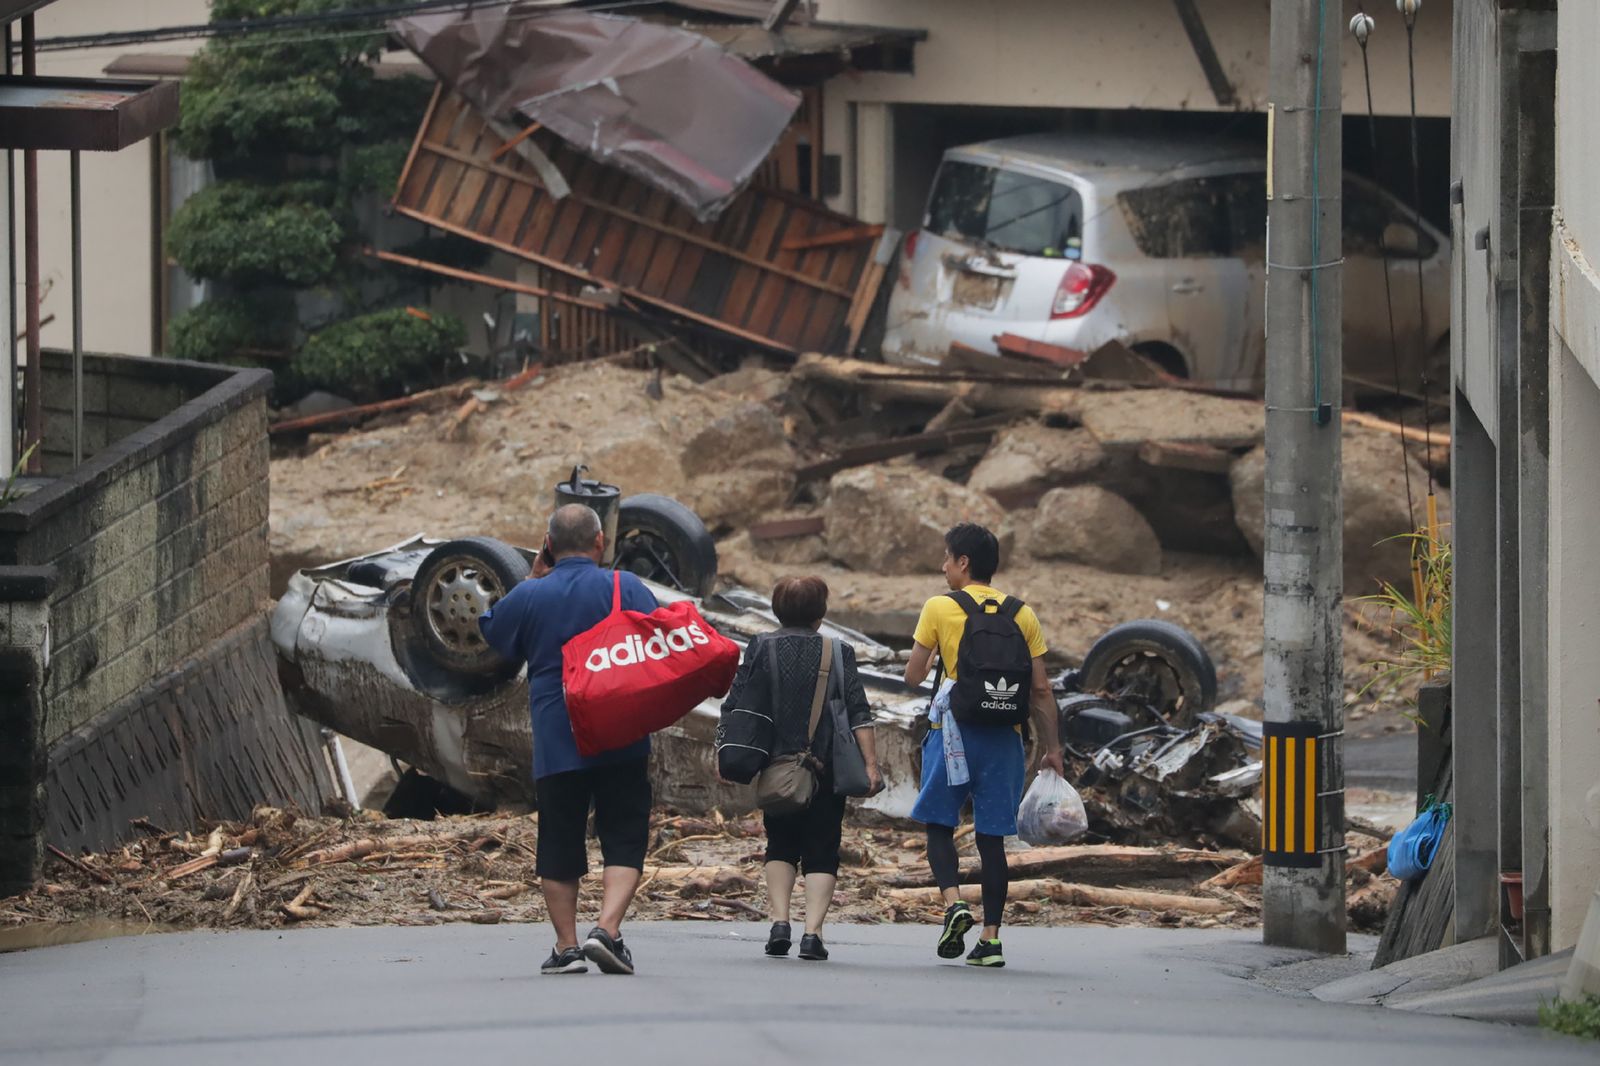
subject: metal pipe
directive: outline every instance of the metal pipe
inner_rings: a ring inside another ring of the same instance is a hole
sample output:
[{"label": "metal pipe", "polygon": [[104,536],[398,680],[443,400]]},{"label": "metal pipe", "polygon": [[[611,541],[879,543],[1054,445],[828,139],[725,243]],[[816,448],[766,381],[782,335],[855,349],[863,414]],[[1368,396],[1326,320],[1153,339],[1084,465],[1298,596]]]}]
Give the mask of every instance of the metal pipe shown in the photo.
[{"label": "metal pipe", "polygon": [[1270,121],[1274,126],[1269,160],[1265,493],[1264,702],[1267,733],[1283,732],[1282,773],[1269,738],[1266,790],[1268,832],[1263,885],[1263,935],[1266,943],[1338,954],[1346,950],[1343,836],[1342,528],[1340,406],[1342,391],[1341,312],[1341,88],[1342,4],[1328,0],[1271,0]]},{"label": "metal pipe", "polygon": [[[18,371],[18,320],[15,282],[17,274],[15,190],[16,172],[14,151],[6,150],[6,218],[8,237],[5,279],[7,316],[5,379],[3,391],[5,405],[0,414],[3,419],[3,435],[0,439],[0,476],[9,476],[15,467],[18,441],[17,375]],[[7,23],[4,29],[4,73],[9,76],[14,73],[16,44],[11,23]]]},{"label": "metal pipe", "polygon": [[322,733],[329,753],[333,761],[340,788],[351,809],[360,810],[359,797],[343,751],[339,735],[331,729],[323,728]]},{"label": "metal pipe", "polygon": [[[23,377],[24,435],[24,450],[42,441],[42,378],[40,334],[40,305],[41,299],[39,237],[38,163],[36,150],[24,150],[24,242],[26,364]],[[36,76],[34,17],[28,14],[22,21],[22,64],[24,77]],[[33,452],[28,465],[28,473],[38,473],[41,468],[41,447]]]},{"label": "metal pipe", "polygon": [[72,280],[72,360],[73,382],[73,464],[75,468],[83,463],[83,428],[84,418],[82,326],[83,322],[81,222],[81,160],[79,151],[73,149],[69,154],[71,268]]}]

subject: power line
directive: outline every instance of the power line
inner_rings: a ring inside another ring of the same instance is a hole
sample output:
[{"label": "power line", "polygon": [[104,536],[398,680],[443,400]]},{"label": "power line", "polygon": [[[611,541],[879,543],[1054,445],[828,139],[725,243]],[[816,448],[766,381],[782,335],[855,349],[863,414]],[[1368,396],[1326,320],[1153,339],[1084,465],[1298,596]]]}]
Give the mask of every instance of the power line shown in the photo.
[{"label": "power line", "polygon": [[[144,29],[42,38],[36,42],[36,51],[68,51],[216,37],[242,38],[261,33],[274,33],[287,29],[369,21],[381,23],[393,18],[422,13],[460,11],[527,4],[538,9],[553,9],[574,6],[573,0],[413,0],[406,3],[333,11],[181,25]],[[585,11],[603,11],[635,7],[655,0],[617,0],[617,2],[582,6]],[[543,10],[525,12],[521,17],[532,17]]]}]

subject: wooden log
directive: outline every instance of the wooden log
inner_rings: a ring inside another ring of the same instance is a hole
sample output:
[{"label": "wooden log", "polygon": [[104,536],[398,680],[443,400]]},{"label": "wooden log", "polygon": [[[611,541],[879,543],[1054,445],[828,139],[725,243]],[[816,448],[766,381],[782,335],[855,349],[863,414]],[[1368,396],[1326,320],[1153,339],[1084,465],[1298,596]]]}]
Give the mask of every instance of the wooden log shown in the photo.
[{"label": "wooden log", "polygon": [[[1045,876],[1069,876],[1076,882],[1126,884],[1131,882],[1186,879],[1197,880],[1235,865],[1243,858],[1241,854],[1194,849],[1170,849],[1115,845],[1074,845],[1040,848],[1008,853],[1007,858],[1012,881]],[[889,880],[890,887],[926,886],[930,881],[926,875],[903,873]],[[981,866],[972,863],[961,871],[962,882],[978,882]]]},{"label": "wooden log", "polygon": [[1048,379],[1017,381],[1002,376],[971,373],[944,373],[893,367],[882,364],[810,353],[799,357],[794,372],[801,380],[826,385],[883,400],[922,404],[941,408],[958,398],[975,411],[1058,415],[1077,422],[1081,409],[1077,387]]},{"label": "wooden log", "polygon": [[458,398],[475,386],[470,381],[425,391],[391,400],[356,406],[295,419],[284,420],[270,424],[268,430],[270,435],[277,435],[339,425],[360,420],[378,414],[418,408],[448,398]]},{"label": "wooden log", "polygon": [[1451,436],[1448,429],[1431,428],[1426,430],[1422,426],[1402,425],[1367,413],[1347,410],[1341,413],[1344,422],[1382,431],[1409,441],[1421,443],[1430,441],[1435,444],[1448,446],[1451,442]]},{"label": "wooden log", "polygon": [[1159,441],[1145,441],[1138,447],[1137,456],[1145,464],[1156,468],[1186,470],[1201,473],[1223,475],[1228,473],[1233,461],[1233,455],[1229,452],[1208,444]]},{"label": "wooden log", "polygon": [[1001,352],[1027,357],[1051,363],[1059,367],[1072,367],[1083,363],[1088,356],[1085,352],[1028,338],[1006,332],[995,337],[995,343]]},{"label": "wooden log", "polygon": [[[1134,889],[1101,887],[1067,883],[1052,879],[1035,879],[1013,882],[1010,887],[1010,899],[1046,898],[1065,905],[1088,907],[1118,907],[1141,910],[1178,912],[1213,915],[1235,910],[1234,906],[1222,900]],[[886,895],[891,902],[906,905],[938,904],[943,899],[938,887],[891,889]],[[973,903],[981,902],[981,885],[963,885],[960,890],[962,898]]]},{"label": "wooden log", "polygon": [[57,858],[63,861],[76,870],[101,884],[113,884],[113,878],[102,871],[98,871],[53,845],[46,845],[47,850]]},{"label": "wooden log", "polygon": [[1211,889],[1231,889],[1244,885],[1261,885],[1263,877],[1263,866],[1261,856],[1256,856],[1229,868],[1202,883],[1200,887]]}]

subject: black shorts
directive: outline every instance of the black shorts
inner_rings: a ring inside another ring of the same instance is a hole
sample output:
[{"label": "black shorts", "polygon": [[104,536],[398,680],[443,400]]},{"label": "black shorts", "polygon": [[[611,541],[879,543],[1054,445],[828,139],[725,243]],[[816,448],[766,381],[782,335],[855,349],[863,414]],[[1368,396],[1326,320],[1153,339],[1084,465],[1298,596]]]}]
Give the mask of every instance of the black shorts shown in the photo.
[{"label": "black shorts", "polygon": [[604,865],[642,869],[647,851],[653,797],[648,774],[648,759],[638,760],[549,775],[535,782],[539,809],[536,868],[537,876],[555,881],[576,881],[587,873],[587,821],[592,804],[595,815],[595,829],[600,841]]},{"label": "black shorts", "polygon": [[842,838],[842,822],[846,805],[845,797],[833,795],[831,779],[820,783],[821,792],[805,810],[785,815],[763,815],[768,841],[766,860],[770,862],[783,862],[801,869],[806,873],[836,875],[840,864],[840,850]]}]

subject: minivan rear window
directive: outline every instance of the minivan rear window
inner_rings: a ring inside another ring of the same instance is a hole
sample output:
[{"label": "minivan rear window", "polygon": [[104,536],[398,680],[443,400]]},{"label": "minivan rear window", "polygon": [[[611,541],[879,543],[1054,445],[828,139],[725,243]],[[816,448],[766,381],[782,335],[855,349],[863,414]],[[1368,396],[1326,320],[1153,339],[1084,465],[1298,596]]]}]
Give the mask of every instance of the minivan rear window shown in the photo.
[{"label": "minivan rear window", "polygon": [[1013,171],[972,163],[948,160],[941,164],[930,199],[927,228],[939,236],[975,241],[997,249],[1032,256],[1082,258],[1083,206],[1081,196],[1070,185]]}]

